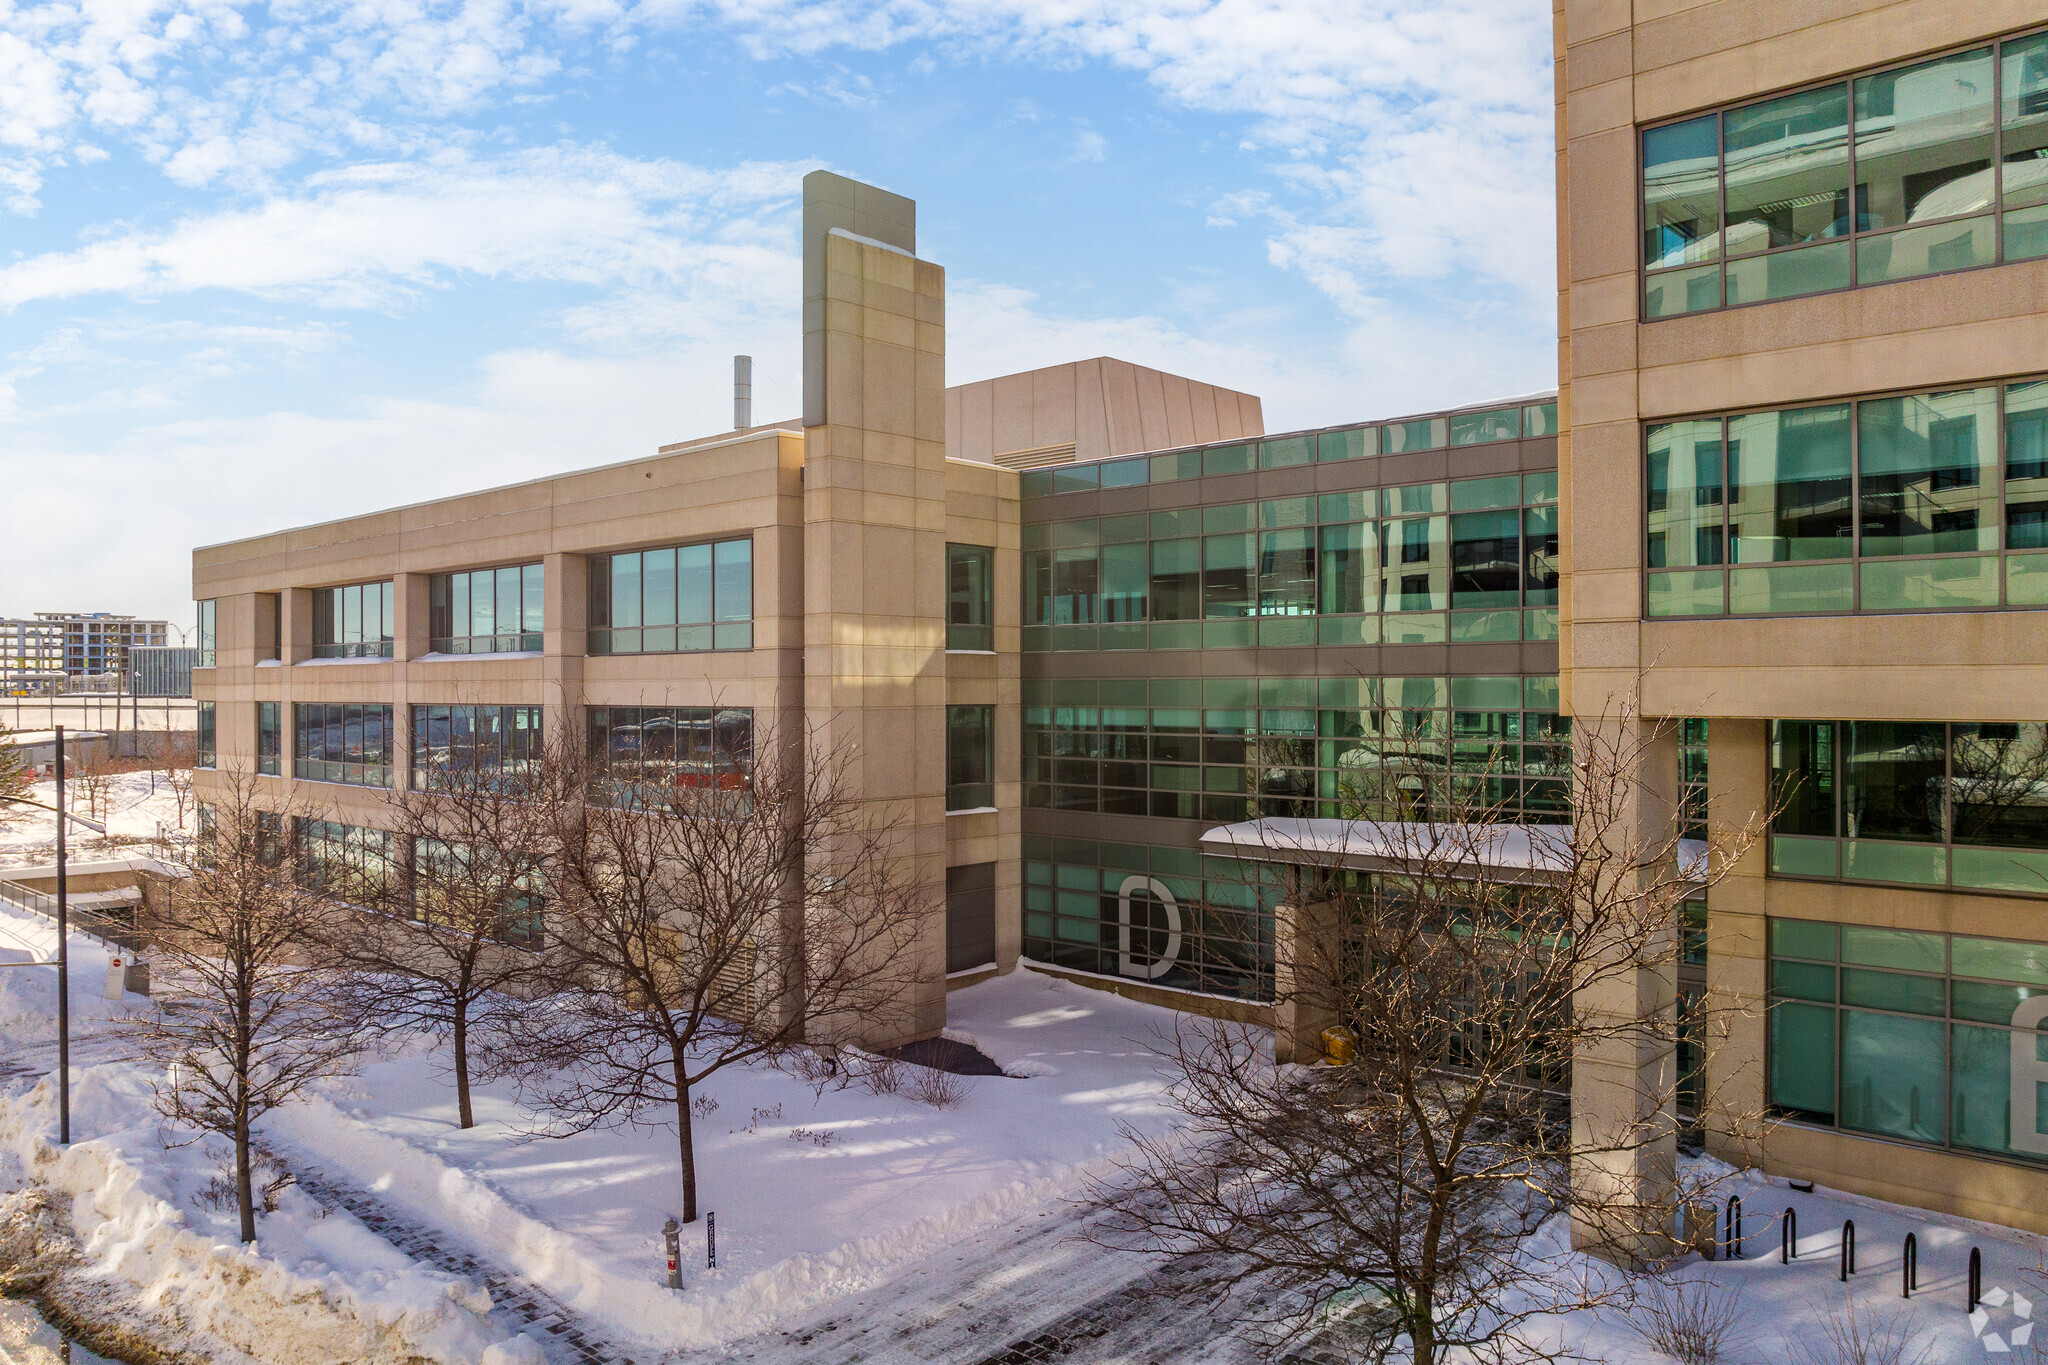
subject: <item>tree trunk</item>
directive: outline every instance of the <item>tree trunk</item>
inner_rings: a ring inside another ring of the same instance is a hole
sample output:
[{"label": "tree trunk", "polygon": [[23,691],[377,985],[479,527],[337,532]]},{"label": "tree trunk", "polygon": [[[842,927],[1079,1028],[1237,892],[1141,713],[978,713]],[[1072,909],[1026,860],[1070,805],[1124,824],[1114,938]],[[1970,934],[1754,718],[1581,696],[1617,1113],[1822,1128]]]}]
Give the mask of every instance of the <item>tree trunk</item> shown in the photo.
[{"label": "tree trunk", "polygon": [[679,1048],[675,1059],[679,1141],[683,1192],[683,1211],[681,1221],[687,1224],[697,1219],[697,1190],[689,1086],[683,1079],[685,1069]]},{"label": "tree trunk", "polygon": [[459,1114],[459,1129],[470,1129],[474,1123],[471,1097],[469,1065],[467,1049],[466,1008],[458,1003],[453,1016],[453,1043],[454,1065]]},{"label": "tree trunk", "polygon": [[241,1225],[240,1238],[243,1243],[253,1242],[256,1237],[250,1143],[250,1126],[245,1103],[237,1112],[234,1125],[236,1183]]}]

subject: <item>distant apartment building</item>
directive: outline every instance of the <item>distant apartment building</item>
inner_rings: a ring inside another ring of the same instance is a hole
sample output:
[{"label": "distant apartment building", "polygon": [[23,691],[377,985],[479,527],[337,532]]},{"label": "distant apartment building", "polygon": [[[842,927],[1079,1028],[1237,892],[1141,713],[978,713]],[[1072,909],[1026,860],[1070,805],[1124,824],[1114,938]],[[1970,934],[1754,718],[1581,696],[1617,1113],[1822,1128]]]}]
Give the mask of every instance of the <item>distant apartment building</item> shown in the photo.
[{"label": "distant apartment building", "polygon": [[37,612],[31,618],[0,619],[0,673],[11,679],[77,677],[123,671],[127,666],[129,649],[168,644],[170,623],[108,613]]}]

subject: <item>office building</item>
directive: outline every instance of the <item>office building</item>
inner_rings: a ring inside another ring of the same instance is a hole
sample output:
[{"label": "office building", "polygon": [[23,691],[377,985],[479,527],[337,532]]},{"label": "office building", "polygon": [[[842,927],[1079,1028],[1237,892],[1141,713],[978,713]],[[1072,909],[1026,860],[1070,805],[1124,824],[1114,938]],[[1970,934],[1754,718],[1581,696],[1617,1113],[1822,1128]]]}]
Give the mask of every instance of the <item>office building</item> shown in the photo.
[{"label": "office building", "polygon": [[[1735,0],[1683,7],[1557,0],[1562,524],[1561,698],[1582,733],[1612,716],[1639,676],[1648,717],[1689,719],[1704,749],[1659,756],[1657,780],[1673,780],[1682,756],[1724,828],[1776,809],[1768,833],[1708,897],[1707,984],[1749,1007],[1719,1084],[1775,1121],[1758,1147],[1710,1133],[1709,1148],[1779,1175],[2048,1231],[2048,789],[2048,325],[2048,10],[2039,3],[1845,0],[1802,6]],[[1573,1105],[1591,1112],[1629,1104],[1642,1058],[1578,1059]],[[1637,1175],[1655,1181],[1668,1154],[1644,1153]]]}]

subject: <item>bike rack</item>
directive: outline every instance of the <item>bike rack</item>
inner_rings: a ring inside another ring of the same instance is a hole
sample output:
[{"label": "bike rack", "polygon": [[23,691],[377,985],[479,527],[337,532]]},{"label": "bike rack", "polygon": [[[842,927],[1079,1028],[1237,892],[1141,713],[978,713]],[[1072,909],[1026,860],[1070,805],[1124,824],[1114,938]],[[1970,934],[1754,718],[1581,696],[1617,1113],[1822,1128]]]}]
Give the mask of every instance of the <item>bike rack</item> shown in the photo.
[{"label": "bike rack", "polygon": [[1726,1207],[1724,1226],[1724,1240],[1728,1260],[1741,1259],[1743,1255],[1743,1217],[1741,1199],[1738,1195],[1730,1198]]},{"label": "bike rack", "polygon": [[1843,1238],[1841,1247],[1840,1280],[1845,1283],[1849,1276],[1855,1272],[1855,1227],[1853,1219],[1845,1220],[1843,1231]]},{"label": "bike rack", "polygon": [[1781,1221],[1781,1264],[1789,1264],[1796,1259],[1797,1227],[1796,1209],[1788,1206]]},{"label": "bike rack", "polygon": [[1968,1265],[1968,1310],[1974,1312],[1979,1306],[1981,1295],[1982,1261],[1980,1248],[1971,1247]]},{"label": "bike rack", "polygon": [[1913,1291],[1918,1288],[1917,1261],[1917,1236],[1910,1232],[1905,1237],[1902,1250],[1902,1297],[1909,1299]]}]

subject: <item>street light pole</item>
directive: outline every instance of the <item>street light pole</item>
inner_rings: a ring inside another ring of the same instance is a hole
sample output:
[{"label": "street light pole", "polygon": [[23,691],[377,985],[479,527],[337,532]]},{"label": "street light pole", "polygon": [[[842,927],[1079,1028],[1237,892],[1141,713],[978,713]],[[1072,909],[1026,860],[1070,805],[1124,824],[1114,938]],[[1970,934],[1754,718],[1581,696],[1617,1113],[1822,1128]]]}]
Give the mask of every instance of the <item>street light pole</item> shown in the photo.
[{"label": "street light pole", "polygon": [[67,851],[65,806],[65,743],[63,726],[55,725],[55,804],[57,817],[56,850],[56,875],[58,955],[57,965],[60,1092],[60,1144],[69,1146],[70,1134],[68,995],[68,922]]}]

